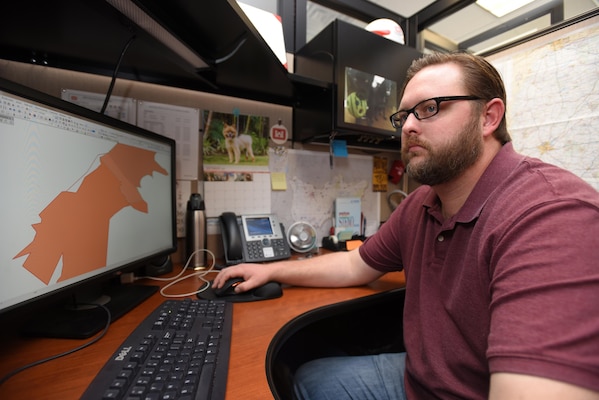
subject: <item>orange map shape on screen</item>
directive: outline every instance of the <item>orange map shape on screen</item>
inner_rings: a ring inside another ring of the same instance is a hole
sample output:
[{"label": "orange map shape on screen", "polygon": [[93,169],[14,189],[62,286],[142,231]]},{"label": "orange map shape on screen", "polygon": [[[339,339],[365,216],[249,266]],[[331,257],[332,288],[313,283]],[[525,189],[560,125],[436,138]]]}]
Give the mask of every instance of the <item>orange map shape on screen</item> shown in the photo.
[{"label": "orange map shape on screen", "polygon": [[100,158],[100,165],[83,178],[80,186],[76,192],[62,191],[40,214],[41,222],[33,225],[35,236],[32,242],[13,258],[17,258],[28,255],[23,266],[44,283],[49,283],[62,256],[62,272],[57,281],[62,281],[106,266],[110,218],[123,208],[130,206],[143,213],[148,213],[148,206],[138,190],[142,178],[156,171],[164,175],[169,173],[154,160],[155,152],[122,144],[118,144]]}]

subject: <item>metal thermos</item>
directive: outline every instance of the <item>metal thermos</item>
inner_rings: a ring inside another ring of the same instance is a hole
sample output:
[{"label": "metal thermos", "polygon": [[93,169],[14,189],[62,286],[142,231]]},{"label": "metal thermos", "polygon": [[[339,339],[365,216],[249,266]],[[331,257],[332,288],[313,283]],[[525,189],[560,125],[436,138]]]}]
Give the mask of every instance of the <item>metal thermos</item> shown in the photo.
[{"label": "metal thermos", "polygon": [[192,254],[194,254],[191,262],[189,263],[188,268],[197,269],[201,269],[205,268],[206,262],[206,252],[197,250],[206,249],[207,243],[207,233],[205,209],[205,205],[201,195],[197,193],[192,193],[187,203],[186,216],[186,241],[185,252],[186,256],[184,262],[187,262]]}]

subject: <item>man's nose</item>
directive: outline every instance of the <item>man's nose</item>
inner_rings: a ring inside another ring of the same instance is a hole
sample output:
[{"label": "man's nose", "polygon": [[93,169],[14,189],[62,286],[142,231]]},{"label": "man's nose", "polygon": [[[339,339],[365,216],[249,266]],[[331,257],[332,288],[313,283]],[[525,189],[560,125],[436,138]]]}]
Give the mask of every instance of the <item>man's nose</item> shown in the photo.
[{"label": "man's nose", "polygon": [[413,112],[409,113],[402,127],[402,134],[414,134],[418,125],[418,120],[414,114]]}]

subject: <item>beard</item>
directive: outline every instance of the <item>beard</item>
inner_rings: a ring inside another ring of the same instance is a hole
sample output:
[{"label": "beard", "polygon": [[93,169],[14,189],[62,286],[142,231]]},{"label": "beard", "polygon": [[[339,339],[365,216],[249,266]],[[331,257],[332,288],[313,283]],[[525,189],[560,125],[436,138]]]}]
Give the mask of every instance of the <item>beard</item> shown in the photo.
[{"label": "beard", "polygon": [[[427,143],[420,142],[418,137],[412,137],[406,140],[405,146],[402,146],[401,152],[407,175],[422,184],[433,186],[452,181],[478,160],[482,152],[483,147],[483,143],[478,124],[478,118],[472,118],[463,128],[461,132],[453,139],[442,147],[434,149]],[[416,144],[424,148],[428,153],[428,157],[417,163],[409,161],[415,156],[407,151],[409,144]]]}]

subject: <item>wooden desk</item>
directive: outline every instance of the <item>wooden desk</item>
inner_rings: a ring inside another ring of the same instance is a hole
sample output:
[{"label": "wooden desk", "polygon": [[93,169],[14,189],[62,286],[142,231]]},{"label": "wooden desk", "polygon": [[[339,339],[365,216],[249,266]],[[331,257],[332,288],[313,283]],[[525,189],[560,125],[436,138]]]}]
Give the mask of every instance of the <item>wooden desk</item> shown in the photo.
[{"label": "wooden desk", "polygon": [[[265,374],[265,359],[268,346],[272,338],[283,325],[297,315],[317,307],[368,295],[402,286],[404,282],[403,273],[392,273],[367,286],[341,289],[285,288],[283,297],[278,299],[247,303],[235,303],[234,308],[231,350],[226,396],[227,400],[248,399],[265,399],[272,398]],[[14,376],[0,387],[0,399],[78,399],[108,358],[118,347],[127,335],[156,307],[163,301],[164,297],[157,293],[132,311],[113,323],[105,337],[91,346],[68,356],[33,367]],[[22,338],[12,331],[2,327],[0,338],[0,376],[29,363],[73,348],[85,342],[76,340]],[[200,286],[200,281],[194,277],[171,288],[172,293],[183,293],[195,290]],[[140,281],[149,284],[158,284],[152,281]],[[179,265],[175,272],[180,272]]]}]

